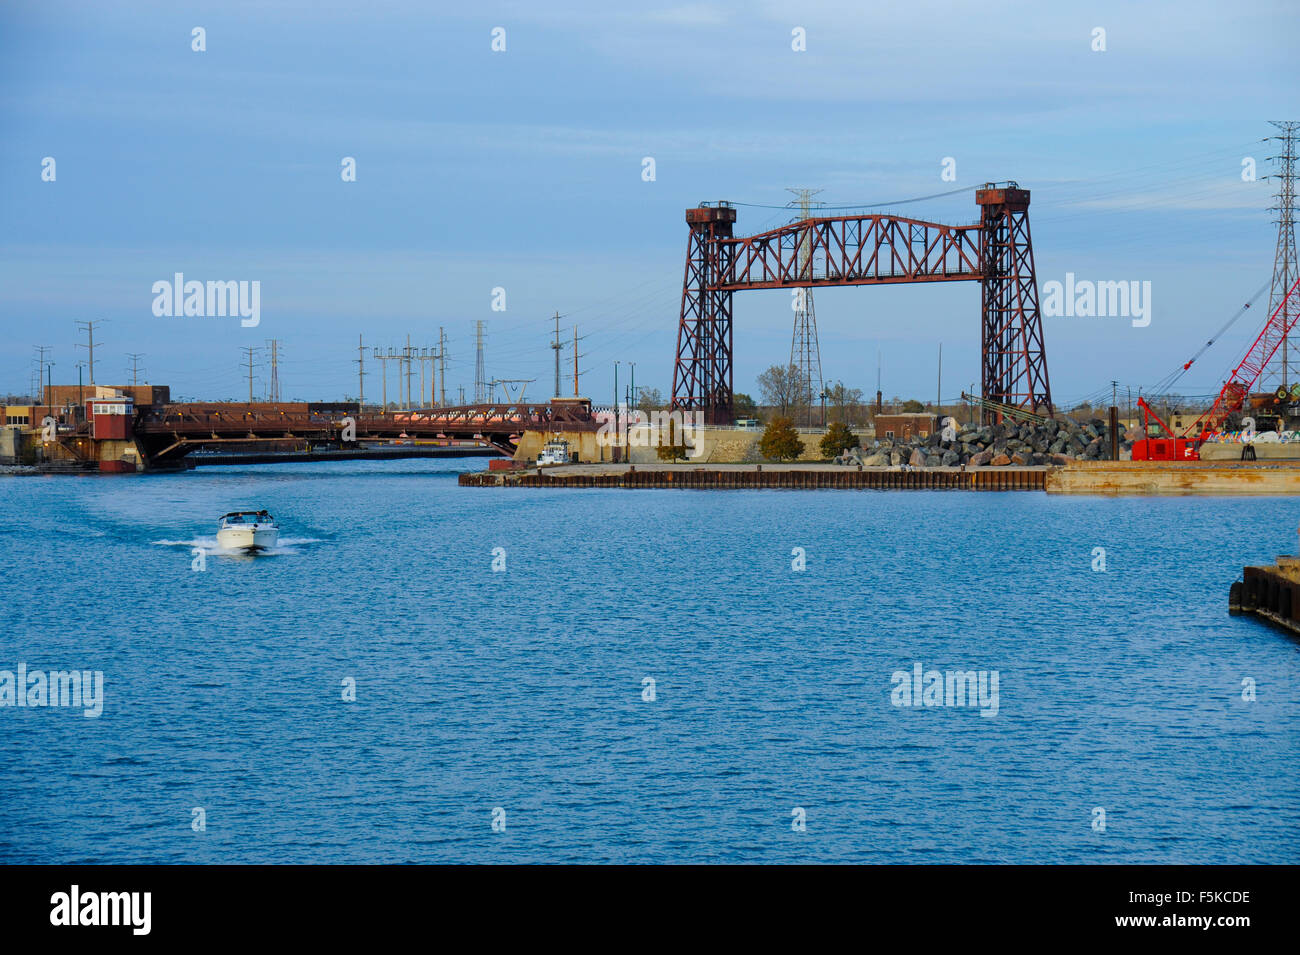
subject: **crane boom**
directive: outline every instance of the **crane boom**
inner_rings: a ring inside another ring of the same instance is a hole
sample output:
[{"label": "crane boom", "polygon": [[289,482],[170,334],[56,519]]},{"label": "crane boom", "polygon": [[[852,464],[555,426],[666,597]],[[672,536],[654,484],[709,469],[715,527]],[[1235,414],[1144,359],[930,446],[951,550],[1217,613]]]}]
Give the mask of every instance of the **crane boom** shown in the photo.
[{"label": "crane boom", "polygon": [[1300,309],[1288,318],[1287,304],[1300,288],[1299,276],[1270,317],[1242,360],[1232,371],[1211,408],[1199,417],[1184,436],[1196,433],[1198,442],[1211,432],[1221,427],[1228,415],[1241,410],[1252,389],[1273,357],[1300,317]]}]

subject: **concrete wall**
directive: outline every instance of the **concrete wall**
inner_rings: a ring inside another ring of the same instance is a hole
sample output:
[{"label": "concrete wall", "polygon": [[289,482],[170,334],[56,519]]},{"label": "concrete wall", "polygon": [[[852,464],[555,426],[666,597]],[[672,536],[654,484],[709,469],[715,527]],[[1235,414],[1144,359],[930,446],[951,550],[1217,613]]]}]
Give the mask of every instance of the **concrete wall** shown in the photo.
[{"label": "concrete wall", "polygon": [[[1258,442],[1254,444],[1257,460],[1300,461],[1300,443],[1291,442],[1285,443],[1276,443]],[[1241,443],[1206,443],[1200,447],[1200,458],[1205,461],[1240,461],[1242,447]]]},{"label": "concrete wall", "polygon": [[1238,463],[1222,462],[1076,462],[1048,472],[1046,486],[1047,493],[1072,494],[1115,494],[1176,495],[1197,494],[1220,495],[1300,495],[1300,464],[1253,462]]},{"label": "concrete wall", "polygon": [[0,464],[7,465],[13,465],[26,463],[22,460],[25,443],[25,437],[20,427],[0,427]]}]

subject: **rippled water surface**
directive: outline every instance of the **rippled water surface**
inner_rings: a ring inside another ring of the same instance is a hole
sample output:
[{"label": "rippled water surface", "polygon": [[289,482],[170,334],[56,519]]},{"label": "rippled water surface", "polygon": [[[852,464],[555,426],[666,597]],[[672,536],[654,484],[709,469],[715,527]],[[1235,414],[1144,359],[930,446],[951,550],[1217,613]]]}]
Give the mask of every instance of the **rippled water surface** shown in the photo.
[{"label": "rippled water surface", "polygon": [[[90,720],[77,709],[0,707],[0,862],[764,861],[901,862],[1300,862],[1300,642],[1226,610],[1227,587],[1243,566],[1296,550],[1296,499],[1092,499],[1029,493],[459,489],[454,473],[483,467],[482,459],[208,468],[174,476],[1,478],[0,564],[6,578],[0,668],[103,670],[104,713]],[[892,706],[892,673],[927,668],[998,671],[999,708],[991,719],[973,708]],[[192,571],[193,547],[211,547],[220,513],[265,506],[279,518],[285,543],[266,557],[207,554],[205,571]],[[1092,571],[1094,547],[1106,548],[1106,572]],[[807,570],[791,570],[794,547],[805,548]],[[492,572],[493,548],[505,548],[505,572]],[[1241,699],[1246,677],[1257,682],[1257,702]],[[193,808],[205,810],[206,832],[192,831]],[[794,808],[806,811],[806,832],[792,831]],[[341,699],[347,678],[356,680],[356,703]],[[505,809],[505,831],[492,831],[495,808]],[[643,678],[654,678],[655,700],[643,701]],[[1093,830],[1095,808],[1105,809],[1105,832]]]}]

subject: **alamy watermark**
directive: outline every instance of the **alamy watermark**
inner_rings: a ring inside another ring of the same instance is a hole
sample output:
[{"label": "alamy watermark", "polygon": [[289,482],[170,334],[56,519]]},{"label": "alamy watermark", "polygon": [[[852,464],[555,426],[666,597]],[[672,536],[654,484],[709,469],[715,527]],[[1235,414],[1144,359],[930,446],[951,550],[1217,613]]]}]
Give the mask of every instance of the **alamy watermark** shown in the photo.
[{"label": "alamy watermark", "polygon": [[241,317],[241,327],[257,327],[260,323],[260,281],[185,281],[183,273],[176,272],[171,282],[160,280],[153,283],[152,292],[155,296],[152,305],[153,315],[160,317]]},{"label": "alamy watermark", "polygon": [[[668,411],[632,412],[625,404],[621,404],[617,415],[612,411],[597,411],[594,417],[601,423],[596,435],[597,445],[603,447],[678,448],[682,458],[696,458],[706,453],[699,438],[704,425],[703,412],[699,410],[685,412],[680,410]],[[634,414],[644,417],[644,421],[630,421]]]},{"label": "alamy watermark", "polygon": [[957,707],[978,706],[982,717],[996,717],[999,707],[999,671],[955,670],[951,671],[925,670],[921,662],[915,662],[911,672],[895,670],[890,680],[895,685],[891,693],[891,702],[896,706],[929,707],[934,706]]},{"label": "alamy watermark", "polygon": [[1074,272],[1067,272],[1065,282],[1049,281],[1042,285],[1042,313],[1048,317],[1110,317],[1131,318],[1132,327],[1147,327],[1151,321],[1151,281],[1106,281],[1076,280]]},{"label": "alamy watermark", "polygon": [[0,670],[0,706],[35,707],[81,707],[85,718],[95,718],[101,716],[104,699],[104,679],[102,671],[60,671],[28,670],[26,662],[20,662],[15,671]]},{"label": "alamy watermark", "polygon": [[72,884],[67,892],[57,892],[50,896],[51,910],[49,918],[51,926],[62,927],[91,926],[114,926],[129,927],[136,936],[149,935],[151,930],[151,891],[139,891],[82,891],[78,884]]}]

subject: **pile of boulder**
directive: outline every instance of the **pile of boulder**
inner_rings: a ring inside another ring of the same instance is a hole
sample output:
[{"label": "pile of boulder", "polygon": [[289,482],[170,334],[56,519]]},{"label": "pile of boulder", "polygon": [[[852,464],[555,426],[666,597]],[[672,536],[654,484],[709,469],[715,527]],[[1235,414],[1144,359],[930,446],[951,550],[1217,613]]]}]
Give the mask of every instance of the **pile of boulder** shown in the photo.
[{"label": "pile of boulder", "polygon": [[[847,451],[833,460],[838,464],[874,467],[905,466],[915,467],[1064,465],[1074,460],[1108,460],[1112,457],[1108,423],[1099,418],[1083,421],[1063,417],[1038,424],[1009,421],[993,425],[954,425],[925,437],[915,436],[907,439],[880,437],[870,443]],[[1118,424],[1119,460],[1130,460],[1133,441],[1144,437],[1139,431],[1131,431]]]}]

